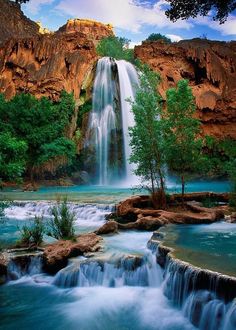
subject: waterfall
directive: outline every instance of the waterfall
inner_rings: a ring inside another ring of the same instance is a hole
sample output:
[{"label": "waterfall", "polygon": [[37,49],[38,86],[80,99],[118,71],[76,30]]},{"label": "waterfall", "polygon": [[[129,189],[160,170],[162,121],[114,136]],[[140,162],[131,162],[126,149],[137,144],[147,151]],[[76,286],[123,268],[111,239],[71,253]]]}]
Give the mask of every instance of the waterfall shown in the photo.
[{"label": "waterfall", "polygon": [[104,57],[98,61],[97,66],[95,80],[93,88],[92,105],[92,110],[90,114],[88,131],[85,146],[94,147],[96,159],[95,158],[96,167],[94,171],[97,179],[97,183],[101,185],[106,185],[122,179],[129,181],[132,176],[132,169],[128,161],[130,154],[129,138],[128,127],[133,126],[134,120],[130,104],[126,99],[134,100],[135,87],[138,83],[138,75],[133,65],[123,60],[117,61],[108,57]]},{"label": "waterfall", "polygon": [[100,260],[88,259],[79,261],[68,266],[57,273],[53,283],[58,286],[64,288],[77,286],[81,287],[98,286],[111,287],[132,286],[153,287],[160,286],[161,272],[159,267],[156,263],[155,258],[151,253],[145,256],[121,255],[113,255],[104,260],[101,258]]},{"label": "waterfall", "polygon": [[135,97],[135,87],[139,84],[137,71],[131,63],[122,60],[117,62],[118,72],[119,76],[120,90],[121,105],[122,117],[123,139],[124,143],[124,155],[126,162],[125,161],[126,179],[127,181],[132,182],[134,181],[133,171],[133,167],[128,160],[130,156],[131,152],[129,131],[129,127],[134,127],[134,118],[133,114],[131,110],[131,103],[126,100],[130,98],[133,101]]}]

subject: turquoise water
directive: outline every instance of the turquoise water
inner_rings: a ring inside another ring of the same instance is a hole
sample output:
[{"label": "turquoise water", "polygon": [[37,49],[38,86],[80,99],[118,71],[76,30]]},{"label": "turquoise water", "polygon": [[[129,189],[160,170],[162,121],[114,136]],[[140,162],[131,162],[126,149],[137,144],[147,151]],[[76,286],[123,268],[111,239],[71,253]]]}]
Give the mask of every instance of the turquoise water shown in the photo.
[{"label": "turquoise water", "polygon": [[202,268],[208,269],[230,275],[236,277],[236,224],[222,222],[218,223],[214,223],[209,225],[179,225],[177,226],[171,225],[161,228],[160,231],[165,234],[163,244],[174,248],[175,250],[174,254],[180,259]]},{"label": "turquoise water", "polygon": [[[103,204],[112,203],[116,203],[128,197],[133,194],[145,193],[145,191],[138,190],[133,187],[128,188],[123,186],[119,187],[113,186],[95,186],[89,185],[91,186],[50,187],[41,187],[37,192],[23,192],[19,189],[6,189],[0,192],[0,199],[8,198],[12,200],[54,200],[63,195],[67,195],[69,200],[84,203],[99,203]],[[186,192],[212,191],[213,192],[226,192],[230,190],[230,184],[226,181],[214,181],[201,180],[187,183]],[[170,180],[167,183],[167,192],[177,193],[181,191],[180,184]]]}]

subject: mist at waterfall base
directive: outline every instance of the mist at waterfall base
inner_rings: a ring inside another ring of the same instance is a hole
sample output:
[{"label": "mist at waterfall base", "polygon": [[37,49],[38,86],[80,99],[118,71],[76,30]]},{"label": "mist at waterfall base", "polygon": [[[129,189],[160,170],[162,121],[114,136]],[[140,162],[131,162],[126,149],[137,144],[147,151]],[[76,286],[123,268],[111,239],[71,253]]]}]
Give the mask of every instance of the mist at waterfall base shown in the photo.
[{"label": "mist at waterfall base", "polygon": [[[41,272],[40,259],[32,259],[32,264],[26,273],[20,272],[19,268],[11,263],[11,269],[16,279],[0,287],[0,312],[1,316],[0,329],[8,330],[19,329],[63,329],[67,328],[71,329],[96,330],[124,329],[135,330],[192,330],[198,328],[202,330],[231,330],[236,329],[236,306],[232,303],[225,303],[217,297],[215,292],[209,292],[205,290],[187,293],[185,286],[189,281],[186,275],[191,276],[191,271],[185,273],[184,278],[179,277],[178,266],[171,263],[167,265],[164,272],[156,262],[155,249],[147,249],[147,243],[152,236],[152,232],[143,232],[129,231],[110,236],[104,236],[104,245],[103,250],[92,258],[80,257],[71,259],[69,265],[54,276],[49,276]],[[105,215],[111,212],[112,206],[70,203],[70,208],[76,212],[78,230],[81,225],[83,233],[99,226],[105,222]],[[7,209],[7,220],[24,221],[42,212],[46,217],[50,216],[49,212],[52,202],[19,202]],[[236,228],[232,226],[234,233]]]}]

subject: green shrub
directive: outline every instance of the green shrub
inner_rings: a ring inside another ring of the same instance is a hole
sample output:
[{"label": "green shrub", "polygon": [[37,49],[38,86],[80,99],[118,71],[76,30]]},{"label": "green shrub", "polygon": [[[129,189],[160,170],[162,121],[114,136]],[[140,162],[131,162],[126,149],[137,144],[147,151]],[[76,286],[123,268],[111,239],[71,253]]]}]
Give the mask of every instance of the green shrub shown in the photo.
[{"label": "green shrub", "polygon": [[31,228],[31,238],[33,243],[37,245],[37,246],[41,244],[43,240],[43,236],[45,228],[43,222],[43,217],[35,217],[33,226]]},{"label": "green shrub", "polygon": [[166,43],[171,43],[171,39],[167,37],[166,36],[159,33],[154,33],[150,34],[146,40],[147,41],[155,41],[162,40]]},{"label": "green shrub", "polygon": [[21,236],[20,241],[20,245],[28,245],[26,246],[34,245],[38,246],[42,243],[43,239],[43,236],[45,229],[43,222],[43,217],[39,217],[35,216],[33,223],[31,221],[30,225],[23,225],[21,229],[20,228]]},{"label": "green shrub", "polygon": [[57,239],[74,239],[75,237],[74,223],[75,221],[75,215],[74,213],[70,211],[69,206],[66,197],[62,202],[59,200],[56,205],[51,208],[52,219],[48,219],[48,235]]}]

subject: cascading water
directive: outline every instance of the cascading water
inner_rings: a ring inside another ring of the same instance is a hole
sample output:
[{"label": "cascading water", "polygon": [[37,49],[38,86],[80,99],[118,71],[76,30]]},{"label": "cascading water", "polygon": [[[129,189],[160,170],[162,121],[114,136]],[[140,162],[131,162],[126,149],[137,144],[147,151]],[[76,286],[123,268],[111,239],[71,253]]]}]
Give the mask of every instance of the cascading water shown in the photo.
[{"label": "cascading water", "polygon": [[121,179],[129,181],[132,176],[132,170],[128,161],[130,153],[128,127],[133,126],[134,122],[131,106],[127,99],[134,100],[135,88],[138,84],[138,75],[133,65],[123,60],[117,61],[108,57],[104,57],[98,61],[95,80],[93,90],[93,100],[92,109],[89,120],[89,127],[85,146],[95,147],[96,161],[95,159],[96,166],[95,175],[97,178],[98,184],[103,185],[109,184]]},{"label": "cascading water", "polygon": [[134,183],[133,167],[128,160],[130,156],[131,152],[129,131],[129,127],[134,127],[134,116],[131,109],[132,106],[130,102],[127,102],[127,99],[134,100],[135,96],[135,86],[138,86],[139,82],[137,72],[134,66],[130,63],[122,60],[116,62],[117,64],[119,77],[120,89],[121,106],[122,118],[122,124],[124,147],[124,151],[126,180],[130,183]]},{"label": "cascading water", "polygon": [[[110,236],[104,236],[104,245],[103,250],[94,256],[71,259],[68,266],[62,269],[53,277],[41,273],[41,255],[30,255],[26,260],[23,254],[23,262],[16,255],[8,267],[9,280],[15,280],[0,288],[0,308],[5,314],[2,322],[5,330],[10,330],[15,328],[13,313],[19,313],[19,328],[29,328],[45,319],[44,330],[67,328],[73,329],[103,329],[108,330],[112,328],[136,330],[192,330],[196,329],[207,330],[236,330],[236,304],[232,300],[235,295],[235,286],[231,280],[224,285],[217,273],[206,280],[204,270],[197,270],[184,262],[178,262],[167,256],[165,262],[164,270],[157,264],[159,249],[155,239],[150,240],[147,248],[146,244],[152,233],[129,231]],[[102,224],[106,214],[111,211],[111,206],[79,205],[71,202],[70,206],[80,218],[87,222],[87,227],[91,228],[89,223],[96,220]],[[7,210],[9,218],[19,214],[22,219],[28,215],[32,216],[41,212],[50,215],[48,211],[52,203],[42,202],[38,203],[20,203]],[[22,307],[23,300],[24,312],[20,312]]]}]

